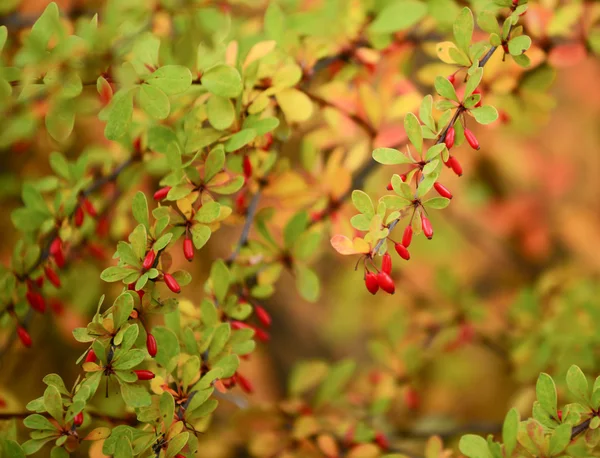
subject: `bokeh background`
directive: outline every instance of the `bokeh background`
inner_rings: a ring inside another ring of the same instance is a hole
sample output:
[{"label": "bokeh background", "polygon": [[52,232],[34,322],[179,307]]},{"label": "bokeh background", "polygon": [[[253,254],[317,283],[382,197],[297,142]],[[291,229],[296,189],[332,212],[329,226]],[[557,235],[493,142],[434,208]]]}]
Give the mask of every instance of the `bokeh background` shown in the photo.
[{"label": "bokeh background", "polygon": [[[243,364],[243,371],[253,382],[257,393],[245,399],[252,406],[284,399],[288,380],[296,364],[304,360],[334,361],[349,357],[356,359],[363,370],[378,366],[372,341],[389,332],[402,332],[401,344],[394,348],[394,370],[413,374],[403,389],[416,391],[419,401],[415,407],[401,396],[394,402],[392,420],[397,431],[415,439],[407,440],[408,450],[431,432],[439,432],[450,446],[463,432],[497,432],[507,409],[516,405],[526,414],[534,398],[534,381],[541,370],[560,377],[573,362],[592,375],[600,372],[599,274],[600,270],[600,63],[595,57],[584,57],[561,63],[539,92],[490,95],[509,116],[510,121],[475,130],[482,146],[480,152],[462,148],[463,178],[446,175],[444,184],[455,194],[451,207],[432,216],[436,236],[430,242],[420,236],[414,242],[409,263],[395,257],[397,294],[370,296],[363,286],[361,273],[354,270],[355,258],[338,256],[325,237],[314,264],[322,280],[321,297],[315,304],[299,299],[292,276],[284,274],[273,297],[263,305],[273,316],[272,339]],[[83,347],[72,339],[71,329],[87,324],[102,293],[113,298],[119,289],[100,281],[99,274],[110,262],[112,247],[126,228],[129,199],[122,200],[117,211],[123,217],[112,227],[104,260],[83,252],[66,274],[68,290],[61,293],[64,311],[36,317],[30,329],[35,343],[32,351],[13,344],[0,355],[0,413],[24,412],[25,403],[43,393],[42,376],[55,371],[71,382],[79,373],[74,363]],[[56,146],[42,133],[27,144],[0,150],[0,261],[7,264],[18,236],[10,220],[10,212],[19,206],[21,182],[49,174],[48,155]],[[374,95],[389,103],[383,110],[400,120],[429,91],[432,72],[438,68],[426,48],[408,47],[380,68],[384,75],[395,72],[393,91],[379,86]],[[210,264],[201,260],[227,256],[240,233],[240,225],[227,225],[214,236],[193,266],[186,266],[196,280],[183,293],[190,300],[200,297]],[[244,415],[236,405],[225,403],[212,425],[220,434],[206,435],[206,456],[231,456],[235,444],[246,439],[242,430],[229,427]],[[80,144],[72,144],[67,154],[74,156],[85,142],[103,142],[101,125],[88,121],[75,126]],[[366,191],[382,194],[393,171],[389,167],[376,169],[366,181]],[[24,0],[19,11],[24,15],[35,15],[48,3],[44,0]],[[284,153],[299,164],[301,144],[300,137],[286,145]],[[486,77],[504,71],[499,54],[486,70]],[[94,2],[59,1],[64,10],[93,6]],[[302,135],[317,132],[323,120],[315,119]],[[140,185],[149,193],[157,187],[150,178]],[[337,217],[347,219],[353,212],[344,208]]]}]

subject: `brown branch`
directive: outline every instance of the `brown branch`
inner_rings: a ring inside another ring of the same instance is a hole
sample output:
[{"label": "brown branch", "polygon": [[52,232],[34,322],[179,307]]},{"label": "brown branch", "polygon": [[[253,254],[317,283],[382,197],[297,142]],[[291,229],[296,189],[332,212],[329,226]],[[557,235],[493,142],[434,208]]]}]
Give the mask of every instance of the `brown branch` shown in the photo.
[{"label": "brown branch", "polygon": [[[138,424],[137,418],[134,416],[128,415],[124,417],[120,417],[101,413],[92,411],[85,411],[84,413],[97,420],[101,420],[113,424],[121,424],[134,425]],[[0,420],[23,419],[37,412],[0,412]],[[49,414],[43,413],[40,414],[48,418],[51,418]]]}]

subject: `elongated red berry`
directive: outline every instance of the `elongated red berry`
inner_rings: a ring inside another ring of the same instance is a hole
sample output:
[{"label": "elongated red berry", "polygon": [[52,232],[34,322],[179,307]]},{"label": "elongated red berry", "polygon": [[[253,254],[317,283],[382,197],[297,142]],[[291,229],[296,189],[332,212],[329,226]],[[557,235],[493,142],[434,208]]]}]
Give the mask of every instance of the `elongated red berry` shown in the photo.
[{"label": "elongated red berry", "polygon": [[80,227],[83,223],[84,219],[84,212],[81,206],[78,206],[75,211],[74,216],[74,223],[76,227]]},{"label": "elongated red berry", "polygon": [[164,273],[164,280],[167,286],[172,292],[176,293],[180,293],[181,289],[179,284],[178,283],[172,275],[168,273]]},{"label": "elongated red berry", "polygon": [[445,164],[447,166],[452,169],[455,174],[460,177],[463,173],[463,170],[461,165],[457,158],[454,156],[450,156],[448,160]]},{"label": "elongated red berry", "polygon": [[151,333],[147,333],[146,345],[148,353],[149,353],[151,357],[155,357],[157,353],[157,343],[155,338]]},{"label": "elongated red berry", "polygon": [[147,370],[134,370],[133,372],[135,373],[139,381],[140,380],[144,381],[146,380],[150,380],[155,378],[155,374],[151,371]]},{"label": "elongated red berry", "polygon": [[86,363],[93,362],[91,363],[96,362],[97,358],[97,357],[94,350],[92,349],[90,349],[85,358],[84,362]]},{"label": "elongated red berry", "polygon": [[61,281],[57,273],[49,266],[45,266],[44,270],[46,277],[56,288],[60,288],[61,286]]},{"label": "elongated red berry", "polygon": [[243,172],[246,179],[250,178],[252,175],[253,168],[249,156],[245,155],[243,159]]},{"label": "elongated red berry", "polygon": [[390,294],[395,294],[395,286],[393,281],[390,275],[386,272],[380,271],[377,275],[377,279],[379,287],[387,293]]},{"label": "elongated red berry", "polygon": [[382,259],[382,263],[381,267],[382,271],[388,274],[388,275],[391,274],[392,268],[392,262],[391,255],[387,252],[383,255]]},{"label": "elongated red berry", "polygon": [[425,236],[429,239],[433,238],[433,229],[430,220],[424,215],[421,216],[422,229]]},{"label": "elongated red berry", "polygon": [[156,252],[154,250],[150,250],[146,255],[143,261],[143,265],[142,266],[144,270],[148,270],[152,268],[154,264],[156,256]]},{"label": "elongated red berry", "polygon": [[266,342],[270,340],[270,336],[268,332],[260,328],[254,327],[253,328],[256,334],[254,334],[257,339],[262,342]]},{"label": "elongated red berry", "polygon": [[254,311],[258,320],[266,327],[270,326],[272,321],[271,317],[267,311],[261,306],[257,305],[254,306]]},{"label": "elongated red berry", "polygon": [[365,275],[365,284],[367,289],[370,293],[374,295],[378,292],[379,288],[377,277],[374,273],[368,271]]},{"label": "elongated red berry", "polygon": [[375,443],[383,450],[388,450],[390,445],[388,440],[385,435],[381,432],[377,432],[375,436]]},{"label": "elongated red berry", "polygon": [[454,146],[455,138],[455,131],[454,127],[450,127],[447,132],[445,137],[444,142],[448,150],[449,150]]},{"label": "elongated red berry", "polygon": [[473,132],[466,128],[464,130],[464,134],[466,139],[469,144],[473,149],[478,150],[480,149],[479,143]]},{"label": "elongated red berry", "polygon": [[154,193],[153,197],[155,201],[160,201],[164,199],[168,194],[171,189],[171,186],[167,186],[158,190]]},{"label": "elongated red berry", "polygon": [[73,424],[77,427],[81,426],[83,423],[84,418],[82,412],[80,412],[74,417],[73,422]]},{"label": "elongated red berry", "polygon": [[243,322],[236,320],[232,320],[230,323],[231,328],[235,330],[245,329],[252,328],[251,326]]},{"label": "elongated red berry", "polygon": [[62,247],[62,243],[61,239],[57,237],[52,242],[49,250],[57,265],[60,268],[64,267],[66,260],[65,262],[64,252]]},{"label": "elongated red berry", "polygon": [[28,291],[26,294],[26,298],[30,306],[35,310],[41,313],[45,313],[46,306],[44,298],[40,293],[33,291]]},{"label": "elongated red berry", "polygon": [[410,245],[412,240],[413,233],[413,229],[411,224],[409,224],[405,229],[403,233],[402,241],[402,245],[407,249]]},{"label": "elongated red berry", "polygon": [[561,421],[562,421],[562,410],[558,410],[557,412],[558,420]]},{"label": "elongated red berry", "polygon": [[403,244],[397,243],[395,245],[395,249],[399,256],[405,260],[409,260],[410,258],[410,254],[408,250]]},{"label": "elongated red berry", "polygon": [[246,393],[251,395],[254,391],[254,389],[252,383],[246,378],[237,372],[234,376],[236,384]]},{"label": "elongated red berry", "polygon": [[106,237],[108,233],[110,228],[109,226],[109,222],[107,217],[103,216],[98,219],[95,231],[96,235],[100,238],[104,238]]},{"label": "elongated red berry", "polygon": [[183,246],[183,250],[185,258],[190,262],[193,260],[194,254],[194,248],[193,243],[191,239],[186,237],[184,240]]},{"label": "elongated red berry", "polygon": [[452,199],[452,195],[450,191],[444,186],[438,182],[434,183],[434,185],[435,190],[440,194],[439,195],[448,199]]},{"label": "elongated red berry", "polygon": [[31,347],[32,343],[31,337],[27,330],[21,326],[17,326],[17,334],[19,339],[25,347]]},{"label": "elongated red berry", "polygon": [[95,207],[92,202],[89,199],[85,198],[82,201],[82,205],[84,210],[92,217],[96,217],[97,216],[97,212]]}]

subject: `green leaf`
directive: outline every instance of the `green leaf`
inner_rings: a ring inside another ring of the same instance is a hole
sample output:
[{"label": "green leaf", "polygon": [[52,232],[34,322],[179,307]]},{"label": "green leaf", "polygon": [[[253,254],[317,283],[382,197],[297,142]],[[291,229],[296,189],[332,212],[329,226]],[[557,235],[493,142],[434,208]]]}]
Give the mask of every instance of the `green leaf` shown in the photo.
[{"label": "green leaf", "polygon": [[521,35],[513,38],[508,42],[509,53],[513,56],[518,56],[522,54],[528,50],[532,42],[530,37],[525,35]]},{"label": "green leaf", "polygon": [[133,297],[130,292],[124,292],[117,297],[112,307],[113,320],[115,329],[119,329],[129,318],[133,310],[134,306],[134,302]]},{"label": "green leaf", "polygon": [[447,78],[441,76],[437,76],[434,83],[435,88],[438,94],[445,98],[453,101],[458,102],[458,98],[455,91],[454,87]]},{"label": "green leaf", "polygon": [[473,92],[479,85],[481,81],[483,74],[483,68],[479,67],[470,75],[465,87],[465,93],[462,99],[465,99],[470,96]]},{"label": "green leaf", "polygon": [[[127,436],[123,435],[117,438],[113,458],[133,458],[133,453],[132,446],[130,440]],[[135,386],[134,384],[130,386]],[[125,386],[127,385],[122,385]]]},{"label": "green leaf", "polygon": [[0,452],[3,452],[3,456],[10,458],[25,458],[25,453],[21,447],[18,443],[12,440],[8,439],[0,439]]},{"label": "green leaf", "polygon": [[498,119],[498,113],[495,107],[488,105],[472,109],[468,111],[475,117],[475,118],[478,123],[483,124],[490,124]]},{"label": "green leaf", "polygon": [[134,349],[128,351],[123,354],[118,356],[114,362],[113,367],[118,370],[127,370],[132,369],[137,366],[145,359],[146,353],[144,350],[138,349]]},{"label": "green leaf", "polygon": [[253,129],[244,129],[232,135],[229,139],[225,144],[225,152],[231,152],[236,151],[245,146],[256,138],[256,131]]},{"label": "green leaf", "polygon": [[474,21],[472,12],[468,7],[464,7],[453,24],[453,31],[456,43],[458,48],[468,55],[474,28]]},{"label": "green leaf", "polygon": [[132,212],[134,217],[137,222],[144,225],[149,230],[149,215],[147,199],[144,193],[139,190],[133,198],[132,207]]},{"label": "green leaf", "polygon": [[22,445],[22,448],[26,455],[31,455],[35,453],[43,447],[47,443],[56,439],[56,436],[52,436],[47,438],[41,439],[33,439],[29,440]]},{"label": "green leaf", "polygon": [[283,231],[284,239],[284,243],[286,248],[290,248],[298,239],[306,229],[308,225],[309,219],[308,213],[306,211],[302,211],[297,213],[289,220],[285,226]]},{"label": "green leaf", "polygon": [[198,210],[194,216],[194,220],[200,223],[206,224],[210,223],[214,221],[220,216],[221,206],[218,202],[212,201],[203,204]]},{"label": "green leaf", "polygon": [[492,9],[485,9],[481,10],[477,16],[477,22],[480,28],[484,31],[488,33],[493,33],[500,34],[500,28],[494,12]]},{"label": "green leaf", "polygon": [[419,113],[419,117],[422,123],[426,126],[432,131],[436,131],[436,126],[435,121],[433,117],[432,111],[433,103],[433,97],[429,94],[424,97],[420,106]]},{"label": "green leaf", "polygon": [[173,95],[181,93],[187,90],[192,85],[192,75],[189,69],[185,67],[177,65],[167,65],[158,69],[146,78],[146,83],[158,89],[159,89],[167,95]]},{"label": "green leaf", "polygon": [[166,458],[172,458],[180,452],[187,443],[189,436],[189,432],[181,432],[169,440],[166,453]]},{"label": "green leaf", "polygon": [[138,102],[141,108],[150,116],[155,119],[162,120],[168,117],[170,110],[170,102],[166,94],[158,88],[148,84],[143,84],[140,88],[138,96]]},{"label": "green leaf", "polygon": [[372,152],[373,159],[381,164],[386,165],[391,165],[408,164],[413,163],[412,159],[395,149],[391,148],[377,148]]},{"label": "green leaf", "polygon": [[567,373],[566,378],[567,386],[572,395],[579,401],[586,405],[590,402],[589,389],[588,382],[585,376],[579,367],[573,364],[569,369]]},{"label": "green leaf", "polygon": [[228,291],[230,284],[231,278],[229,270],[223,260],[219,259],[212,264],[210,277],[212,284],[213,290],[218,301],[222,303]]},{"label": "green leaf", "polygon": [[214,176],[222,170],[225,164],[225,154],[223,145],[218,145],[210,151],[205,162],[205,170],[204,181],[207,182],[211,180]]},{"label": "green leaf", "polygon": [[380,34],[391,33],[407,29],[411,27],[421,20],[425,15],[427,11],[427,5],[421,2],[414,0],[406,0],[401,2],[395,2],[389,3],[386,7],[381,10],[369,27],[369,32]]},{"label": "green leaf", "polygon": [[32,414],[27,417],[23,420],[23,424],[28,428],[32,429],[43,430],[55,431],[57,428],[45,417],[39,414]]},{"label": "green leaf", "polygon": [[44,393],[44,406],[47,412],[57,421],[62,425],[63,417],[63,410],[62,399],[60,393],[56,387],[52,386],[48,386]]},{"label": "green leaf", "polygon": [[167,369],[167,372],[170,372],[170,368],[177,364],[177,359],[180,353],[180,348],[179,341],[175,333],[166,327],[160,326],[154,327],[152,332],[157,342],[158,353],[155,357],[156,362]]},{"label": "green leaf", "polygon": [[314,302],[318,299],[320,292],[320,286],[319,279],[316,273],[308,267],[301,265],[296,265],[296,285],[301,296],[306,300],[310,302]]},{"label": "green leaf", "polygon": [[420,124],[417,118],[414,114],[409,112],[406,115],[404,119],[404,125],[405,129],[410,141],[415,147],[420,154],[422,150],[423,139],[421,128]]},{"label": "green leaf", "polygon": [[215,95],[228,98],[238,97],[242,90],[242,82],[240,74],[235,68],[222,64],[213,67],[208,70],[202,75],[201,80],[202,85],[210,92]]},{"label": "green leaf", "polygon": [[109,108],[110,109],[104,133],[106,138],[110,140],[116,140],[123,136],[128,130],[133,113],[133,91],[130,89],[123,89],[125,90],[118,91],[112,99]]},{"label": "green leaf", "polygon": [[194,224],[191,229],[192,240],[195,248],[199,250],[207,243],[210,238],[212,234],[211,229],[207,226],[203,224]]},{"label": "green leaf", "polygon": [[135,408],[145,407],[151,405],[151,397],[146,387],[140,384],[132,383],[121,383],[121,394],[125,403],[129,406]]},{"label": "green leaf", "polygon": [[423,202],[423,205],[428,208],[437,209],[442,209],[447,207],[450,203],[450,199],[445,198],[441,197],[434,197]]},{"label": "green leaf", "polygon": [[237,370],[239,366],[240,361],[238,355],[234,354],[230,354],[219,359],[213,366],[213,370],[217,369],[221,371],[220,378],[226,378],[231,377]]},{"label": "green leaf", "polygon": [[59,447],[53,447],[51,451],[50,458],[69,458],[70,454],[67,452],[65,448]]},{"label": "green leaf", "polygon": [[479,436],[470,434],[464,436],[460,439],[459,446],[460,451],[465,455],[470,458],[492,458],[488,445],[486,440]]},{"label": "green leaf", "polygon": [[268,7],[265,12],[264,23],[264,27],[267,38],[274,40],[281,44],[285,35],[286,27],[285,16],[280,6],[276,3],[270,2]]},{"label": "green leaf", "polygon": [[235,118],[235,109],[230,99],[214,95],[209,98],[206,108],[209,122],[215,129],[224,130],[228,128],[232,125]]},{"label": "green leaf", "polygon": [[550,455],[557,455],[565,449],[571,440],[572,426],[566,423],[558,426],[552,433],[549,444],[549,451]]},{"label": "green leaf", "polygon": [[537,399],[543,409],[555,418],[558,418],[557,411],[557,393],[555,384],[551,376],[545,373],[541,373],[537,379],[536,388],[536,393]]},{"label": "green leaf", "polygon": [[502,438],[504,443],[507,456],[511,456],[514,449],[515,449],[517,441],[517,436],[519,425],[520,420],[518,411],[513,407],[507,414],[504,421],[502,431]]},{"label": "green leaf", "polygon": [[356,368],[356,362],[352,360],[346,359],[332,365],[324,381],[318,390],[315,396],[315,402],[318,407],[328,402],[334,401],[341,393],[346,385],[350,380]]},{"label": "green leaf", "polygon": [[352,201],[356,209],[370,218],[374,217],[375,212],[373,204],[371,198],[363,191],[357,190],[352,191]]}]

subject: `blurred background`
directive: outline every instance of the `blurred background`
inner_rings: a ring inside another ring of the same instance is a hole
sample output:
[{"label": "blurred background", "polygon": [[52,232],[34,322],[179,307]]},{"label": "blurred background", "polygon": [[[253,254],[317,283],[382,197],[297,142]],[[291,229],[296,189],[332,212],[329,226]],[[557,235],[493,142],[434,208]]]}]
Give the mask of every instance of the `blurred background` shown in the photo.
[{"label": "blurred background", "polygon": [[[443,182],[455,195],[450,207],[431,216],[436,236],[430,241],[418,236],[413,243],[409,263],[394,257],[397,294],[371,296],[364,287],[360,270],[355,273],[356,258],[339,256],[327,241],[354,212],[344,205],[332,225],[324,223],[322,246],[313,264],[322,281],[319,301],[310,304],[299,297],[290,274],[283,274],[274,296],[263,304],[273,318],[271,340],[242,365],[243,373],[253,381],[256,393],[249,397],[240,393],[251,406],[275,404],[286,397],[290,375],[300,361],[356,359],[363,373],[391,372],[398,382],[390,416],[394,431],[408,449],[419,450],[421,439],[438,432],[449,446],[465,432],[497,433],[507,410],[514,405],[527,415],[533,401],[535,381],[540,370],[562,379],[569,365],[578,363],[587,374],[600,374],[600,229],[600,63],[593,55],[557,62],[544,76],[527,88],[522,78],[515,84],[500,84],[498,74],[514,75],[514,64],[503,63],[499,52],[486,70],[484,97],[505,112],[505,120],[476,130],[482,149],[476,152],[464,147],[458,153],[465,172],[461,179],[446,172]],[[85,325],[93,314],[100,294],[114,299],[121,287],[100,282],[99,273],[109,264],[115,243],[128,228],[130,199],[120,199],[108,240],[101,243],[104,256],[83,250],[65,275],[66,290],[59,294],[64,310],[35,317],[31,327],[34,349],[11,345],[0,354],[0,412],[25,412],[25,403],[43,393],[42,376],[55,371],[70,383],[80,373],[74,363],[84,348],[72,338],[71,329]],[[417,108],[423,95],[431,92],[432,77],[447,71],[436,62],[430,46],[407,42],[398,50],[378,63],[373,94],[379,98],[389,132],[400,137],[402,115]],[[0,261],[7,265],[19,235],[10,221],[10,212],[19,206],[22,181],[50,174],[47,155],[57,147],[41,132],[27,142],[0,150]],[[226,224],[210,241],[193,265],[186,266],[195,280],[183,293],[191,302],[200,297],[212,258],[227,257],[238,236],[242,224]],[[233,403],[224,403],[211,425],[220,435],[206,435],[206,456],[231,456],[237,444],[245,443],[244,429],[230,428],[232,424],[244,425],[244,413]],[[318,175],[302,167],[307,137],[315,149],[323,148],[329,124],[317,117],[283,148],[307,186],[336,186],[320,182]],[[101,126],[91,118],[75,126],[77,142],[66,153],[74,156],[87,143],[103,143]],[[366,178],[365,190],[375,197],[384,194],[394,167],[379,167]],[[39,13],[48,2],[41,0],[14,1],[23,17]],[[356,170],[370,158],[367,144],[346,167]],[[93,6],[102,2],[57,1],[64,11]],[[150,177],[138,185],[149,194],[158,186]],[[276,197],[262,205],[281,205],[282,220],[290,216]],[[360,140],[356,128],[347,134],[346,145]],[[105,411],[119,414],[119,406],[106,403]],[[321,94],[337,94],[333,85]],[[356,387],[356,397],[364,396],[363,388]]]}]

